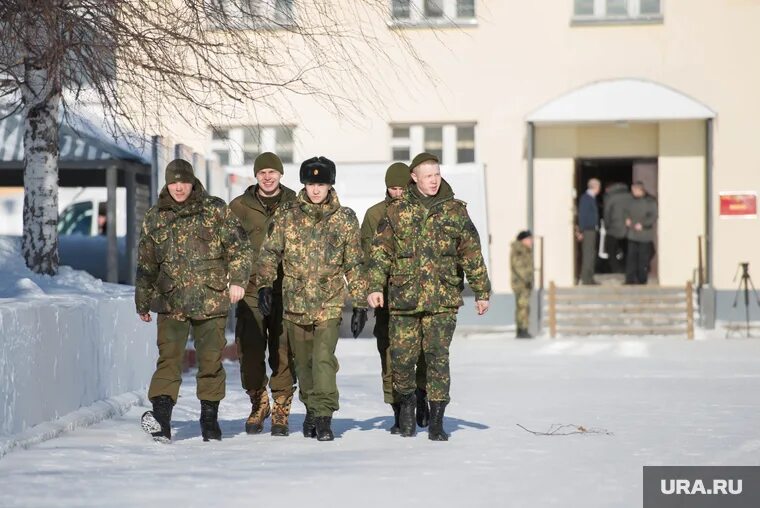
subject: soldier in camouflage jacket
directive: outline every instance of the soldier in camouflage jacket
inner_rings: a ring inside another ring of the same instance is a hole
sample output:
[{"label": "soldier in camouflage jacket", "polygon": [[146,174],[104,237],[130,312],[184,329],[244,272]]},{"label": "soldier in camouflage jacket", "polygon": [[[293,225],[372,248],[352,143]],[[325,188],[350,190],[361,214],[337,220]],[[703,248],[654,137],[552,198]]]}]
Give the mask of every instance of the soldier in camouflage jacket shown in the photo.
[{"label": "soldier in camouflage jacket", "polygon": [[[389,166],[385,174],[386,194],[385,199],[369,208],[366,213],[361,226],[361,242],[365,257],[365,264],[369,265],[369,259],[371,247],[378,225],[385,216],[388,205],[395,199],[400,199],[406,190],[410,180],[410,170],[408,164],[397,162]],[[394,392],[392,384],[391,353],[390,348],[389,325],[390,316],[387,307],[378,307],[374,309],[375,324],[372,332],[377,341],[377,347],[381,360],[381,373],[384,401],[392,406],[394,414],[394,423],[390,430],[392,434],[400,433],[399,424],[400,401],[398,395]],[[424,427],[428,426],[429,412],[426,395],[427,369],[424,355],[421,351],[416,368],[417,402],[417,422],[419,426]],[[387,299],[387,283],[384,287],[384,295]]]},{"label": "soldier in camouflage jacket", "polygon": [[511,285],[515,298],[515,318],[517,331],[516,338],[532,338],[528,331],[529,321],[529,311],[530,297],[533,285],[534,268],[533,263],[533,240],[532,233],[528,230],[519,232],[516,240],[512,242],[510,254]]},{"label": "soldier in camouflage jacket", "polygon": [[307,410],[303,433],[308,437],[316,436],[321,440],[332,440],[331,415],[339,409],[336,379],[338,364],[335,352],[347,285],[350,297],[356,307],[363,307],[366,293],[366,282],[363,277],[363,257],[360,244],[358,219],[352,210],[341,206],[333,186],[335,179],[335,165],[328,159],[321,157],[307,160],[301,165],[301,181],[306,187],[299,193],[297,201],[282,206],[275,215],[269,235],[264,243],[255,267],[260,293],[260,309],[265,313],[271,288],[277,278],[277,267],[281,262],[283,271],[283,319],[294,355],[300,398]]},{"label": "soldier in camouflage jacket", "polygon": [[[224,330],[230,303],[235,303],[242,298],[251,267],[251,248],[239,221],[221,199],[208,195],[188,162],[178,159],[167,164],[166,183],[159,196],[158,204],[146,212],[139,243],[135,296],[136,309],[142,321],[151,322],[150,311],[158,313],[158,338],[159,356],[157,368],[152,378],[148,395],[154,406],[154,411],[147,417],[161,425],[152,434],[163,441],[170,438],[169,420],[172,406],[176,401],[181,381],[181,366],[189,331],[192,326],[199,367],[198,374],[197,396],[201,401],[201,422],[204,438],[221,439],[216,418],[218,405],[225,393],[225,373],[221,363],[222,351],[226,344]],[[148,431],[151,423],[144,420],[144,426]]]},{"label": "soldier in camouflage jacket", "polygon": [[[456,324],[456,314],[463,301],[461,296],[465,273],[475,294],[478,314],[484,314],[488,308],[490,284],[480,248],[479,236],[462,201],[456,200],[450,186],[441,179],[437,156],[422,152],[411,163],[413,181],[403,198],[389,204],[385,218],[378,227],[371,251],[368,275],[370,295],[367,300],[372,307],[387,305],[390,312],[390,337],[394,388],[401,396],[401,436],[412,436],[415,432],[414,411],[416,403],[415,386],[415,365],[421,349],[425,353],[428,369],[428,395],[430,402],[430,440],[445,440],[449,438],[443,430],[443,413],[450,396],[449,348]],[[388,297],[385,303],[382,291],[388,279]]]}]

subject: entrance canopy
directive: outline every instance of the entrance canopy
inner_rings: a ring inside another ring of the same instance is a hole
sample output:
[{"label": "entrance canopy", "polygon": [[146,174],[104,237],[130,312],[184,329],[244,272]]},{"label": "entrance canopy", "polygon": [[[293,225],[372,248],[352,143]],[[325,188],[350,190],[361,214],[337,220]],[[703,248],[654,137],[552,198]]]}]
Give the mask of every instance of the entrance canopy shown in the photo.
[{"label": "entrance canopy", "polygon": [[593,83],[565,94],[551,101],[530,114],[526,120],[535,124],[640,121],[683,120],[701,120],[715,118],[715,113],[711,109],[689,97],[668,87],[648,81],[633,79],[617,79]]}]

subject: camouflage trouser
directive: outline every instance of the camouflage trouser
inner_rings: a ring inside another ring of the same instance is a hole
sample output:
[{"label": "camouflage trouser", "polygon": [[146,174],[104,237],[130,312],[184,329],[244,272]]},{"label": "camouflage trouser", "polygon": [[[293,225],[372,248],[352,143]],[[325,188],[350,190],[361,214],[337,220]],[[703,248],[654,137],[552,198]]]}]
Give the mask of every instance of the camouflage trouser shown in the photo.
[{"label": "camouflage trouser", "polygon": [[[235,335],[239,360],[242,387],[250,394],[255,390],[266,389],[268,380],[273,397],[290,395],[294,392],[295,376],[292,355],[282,321],[282,301],[280,295],[274,295],[272,313],[267,317],[263,316],[257,307],[252,305],[253,296],[247,296],[237,304],[237,319]],[[266,377],[266,358],[267,348],[269,355],[268,362],[272,372],[270,380]]]},{"label": "camouflage trouser", "polygon": [[156,370],[150,384],[148,397],[152,398],[159,395],[169,395],[176,402],[181,382],[182,364],[189,333],[192,326],[198,369],[197,376],[197,397],[201,400],[219,401],[224,398],[226,375],[221,362],[223,349],[226,345],[225,331],[226,317],[218,317],[202,320],[178,321],[160,313],[157,320],[159,357]]},{"label": "camouflage trouser", "polygon": [[514,289],[515,301],[515,319],[517,328],[527,330],[529,327],[529,319],[530,303],[531,289]]},{"label": "camouflage trouser", "polygon": [[[390,404],[400,401],[398,394],[394,392],[392,380],[392,367],[391,352],[389,334],[389,314],[387,310],[383,308],[377,308],[375,311],[375,324],[373,333],[377,340],[377,347],[381,360],[381,371],[384,402]],[[421,350],[416,365],[416,386],[422,390],[426,390],[427,373],[427,367],[424,354]]]},{"label": "camouflage trouser", "polygon": [[414,391],[416,387],[415,376],[415,367],[421,351],[424,353],[427,366],[427,392],[429,401],[449,401],[450,380],[449,363],[449,348],[456,326],[456,312],[435,314],[391,315],[390,322],[391,351],[393,378],[393,387],[398,394],[405,395]]},{"label": "camouflage trouser", "polygon": [[285,319],[284,323],[294,356],[299,388],[299,398],[306,408],[316,416],[330,416],[339,409],[339,395],[336,381],[336,377],[339,367],[335,352],[339,335],[340,319],[332,319],[312,325],[300,325]]}]

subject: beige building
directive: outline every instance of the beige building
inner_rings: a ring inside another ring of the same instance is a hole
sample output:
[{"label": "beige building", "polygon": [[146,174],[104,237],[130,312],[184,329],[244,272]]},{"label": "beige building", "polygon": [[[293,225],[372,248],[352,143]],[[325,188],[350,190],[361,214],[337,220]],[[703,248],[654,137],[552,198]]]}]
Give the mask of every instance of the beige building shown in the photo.
[{"label": "beige building", "polygon": [[760,186],[760,144],[758,140],[760,72],[755,63],[760,42],[760,2],[749,0],[547,0],[527,2],[512,0],[388,0],[388,14],[371,28],[387,35],[390,47],[399,31],[426,63],[428,72],[417,70],[413,59],[401,49],[389,49],[396,58],[365,62],[377,77],[383,108],[366,102],[342,118],[329,115],[309,97],[294,97],[292,111],[276,115],[260,110],[221,120],[215,134],[188,131],[177,134],[231,166],[249,166],[258,152],[273,149],[294,163],[316,154],[325,154],[340,163],[382,163],[408,159],[421,150],[438,152],[446,165],[476,163],[485,172],[490,270],[497,298],[505,302],[498,318],[511,322],[508,248],[517,231],[530,226],[545,242],[544,279],[566,287],[577,283],[577,249],[573,234],[577,199],[588,178],[596,176],[604,183],[643,180],[660,205],[653,279],[662,285],[680,286],[697,277],[699,237],[703,237],[705,283],[717,290],[718,318],[731,319],[737,262],[746,261],[760,270],[760,230],[756,216],[745,208],[732,211],[724,196],[724,212],[741,215],[721,215],[721,194],[739,194],[748,207]]}]

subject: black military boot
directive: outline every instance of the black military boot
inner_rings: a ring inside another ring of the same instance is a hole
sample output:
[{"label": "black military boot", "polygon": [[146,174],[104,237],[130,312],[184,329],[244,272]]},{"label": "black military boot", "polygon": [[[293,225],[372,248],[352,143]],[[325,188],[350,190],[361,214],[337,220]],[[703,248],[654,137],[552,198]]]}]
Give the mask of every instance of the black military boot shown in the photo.
[{"label": "black military boot", "polygon": [[147,411],[142,415],[141,424],[143,430],[151,435],[155,441],[165,443],[171,443],[171,428],[170,423],[174,402],[170,396],[166,395],[160,395],[150,399],[153,407],[152,411]]},{"label": "black military boot", "polygon": [[201,400],[201,405],[200,424],[202,433],[203,441],[206,442],[212,439],[215,440],[222,440],[222,433],[217,419],[218,415],[218,411],[219,401],[213,401]]},{"label": "black military boot", "polygon": [[319,441],[330,441],[334,440],[334,435],[331,428],[331,416],[315,416],[316,426],[316,436]]},{"label": "black military boot", "polygon": [[424,428],[428,426],[430,417],[430,412],[428,404],[427,394],[426,390],[418,388],[416,390],[416,422],[418,426]]},{"label": "black military boot", "polygon": [[401,405],[400,403],[393,403],[391,404],[394,414],[394,423],[390,430],[390,434],[396,435],[400,433],[399,420],[400,411]]},{"label": "black military boot", "polygon": [[303,422],[303,433],[304,437],[308,438],[312,438],[316,437],[316,423],[314,414],[307,410],[307,412]]},{"label": "black military boot", "polygon": [[435,441],[448,441],[448,436],[443,428],[443,420],[445,408],[448,403],[441,401],[430,401],[430,425],[428,433],[429,439]]},{"label": "black military boot", "polygon": [[518,327],[516,335],[516,338],[521,339],[527,339],[534,338],[529,333],[527,329],[519,328]]},{"label": "black military boot", "polygon": [[415,391],[401,396],[401,400],[399,418],[400,435],[403,437],[411,437],[415,435],[416,431],[415,419],[416,399]]}]

